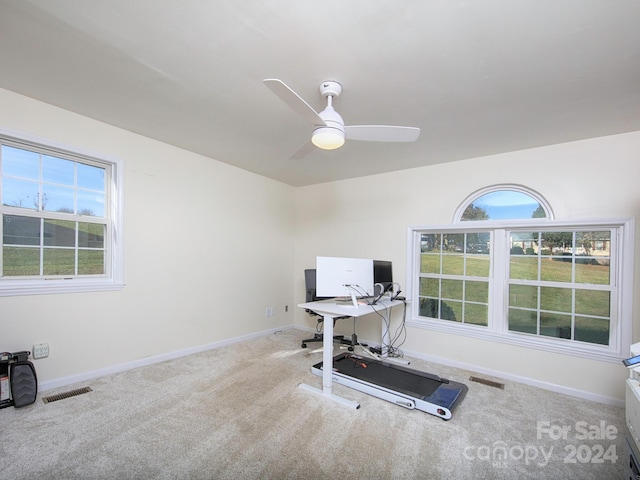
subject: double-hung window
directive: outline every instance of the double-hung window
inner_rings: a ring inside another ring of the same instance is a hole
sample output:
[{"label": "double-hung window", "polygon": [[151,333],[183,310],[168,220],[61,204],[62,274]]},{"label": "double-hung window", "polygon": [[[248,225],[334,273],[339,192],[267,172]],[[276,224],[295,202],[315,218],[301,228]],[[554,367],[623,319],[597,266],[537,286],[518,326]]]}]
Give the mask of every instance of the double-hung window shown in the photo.
[{"label": "double-hung window", "polygon": [[120,161],[92,156],[25,138],[6,135],[0,132],[0,201],[2,252],[0,259],[0,295],[12,295],[117,289],[122,287],[122,165]]},{"label": "double-hung window", "polygon": [[[412,314],[409,324],[413,326],[616,362],[627,356],[631,335],[631,318],[634,221],[630,219],[614,220],[562,221],[548,218],[550,209],[543,201],[536,197],[523,216],[512,212],[499,219],[499,209],[479,206],[481,201],[468,202],[458,211],[465,212],[456,224],[444,226],[418,226],[409,228],[411,251],[410,286]],[[522,187],[514,193],[523,194]]]}]

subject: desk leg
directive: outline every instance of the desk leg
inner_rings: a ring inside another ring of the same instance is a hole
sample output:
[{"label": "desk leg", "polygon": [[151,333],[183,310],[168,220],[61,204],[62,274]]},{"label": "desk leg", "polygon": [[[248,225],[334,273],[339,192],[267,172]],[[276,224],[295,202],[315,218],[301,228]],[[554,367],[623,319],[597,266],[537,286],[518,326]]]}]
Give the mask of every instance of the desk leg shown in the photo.
[{"label": "desk leg", "polygon": [[359,408],[359,403],[337,396],[332,394],[332,377],[333,355],[333,317],[329,315],[324,315],[323,326],[323,365],[322,390],[305,384],[298,385],[305,390],[327,397],[337,402],[355,409]]},{"label": "desk leg", "polygon": [[331,396],[332,392],[332,382],[333,348],[333,317],[325,314],[323,324],[323,366],[322,389],[324,395]]}]

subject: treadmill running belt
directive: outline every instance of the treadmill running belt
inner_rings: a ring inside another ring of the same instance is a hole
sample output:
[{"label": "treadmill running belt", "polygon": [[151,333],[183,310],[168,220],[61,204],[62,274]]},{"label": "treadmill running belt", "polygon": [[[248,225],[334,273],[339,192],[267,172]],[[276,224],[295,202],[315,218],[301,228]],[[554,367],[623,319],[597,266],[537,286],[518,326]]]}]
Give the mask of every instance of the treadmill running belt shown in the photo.
[{"label": "treadmill running belt", "polygon": [[368,382],[422,399],[430,398],[440,386],[448,381],[424,373],[383,362],[345,354],[335,357],[333,362],[334,370],[348,376]]}]

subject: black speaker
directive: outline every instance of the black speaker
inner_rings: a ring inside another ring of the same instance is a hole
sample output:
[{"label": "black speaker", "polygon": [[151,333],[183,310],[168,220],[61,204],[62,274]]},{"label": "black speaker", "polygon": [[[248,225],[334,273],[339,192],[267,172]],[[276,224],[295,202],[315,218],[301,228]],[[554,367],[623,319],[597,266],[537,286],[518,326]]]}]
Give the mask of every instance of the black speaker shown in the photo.
[{"label": "black speaker", "polygon": [[37,379],[35,369],[33,365],[30,361],[23,361],[10,364],[10,377],[11,391],[14,407],[18,408],[26,406],[34,403],[37,395]]}]

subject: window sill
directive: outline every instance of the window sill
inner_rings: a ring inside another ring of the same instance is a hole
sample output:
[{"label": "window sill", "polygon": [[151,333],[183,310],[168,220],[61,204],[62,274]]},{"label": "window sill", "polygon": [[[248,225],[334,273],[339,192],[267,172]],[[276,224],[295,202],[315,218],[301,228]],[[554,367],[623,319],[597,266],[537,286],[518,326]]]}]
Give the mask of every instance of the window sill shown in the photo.
[{"label": "window sill", "polygon": [[535,349],[549,352],[575,356],[604,362],[617,363],[628,356],[615,351],[608,347],[599,347],[595,345],[581,345],[550,337],[546,338],[513,332],[499,333],[490,330],[486,327],[464,324],[433,319],[415,318],[406,321],[407,326],[457,335],[461,335],[484,340]]},{"label": "window sill", "polygon": [[26,284],[0,285],[0,297],[53,294],[94,292],[107,291],[118,291],[123,289],[125,284],[121,282],[111,282],[107,281],[99,282],[83,282],[68,280],[55,280],[42,282],[33,282]]}]

